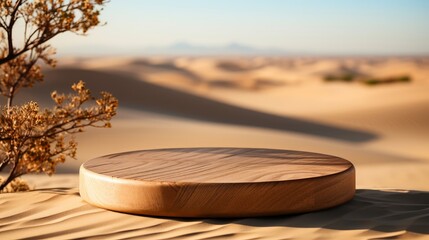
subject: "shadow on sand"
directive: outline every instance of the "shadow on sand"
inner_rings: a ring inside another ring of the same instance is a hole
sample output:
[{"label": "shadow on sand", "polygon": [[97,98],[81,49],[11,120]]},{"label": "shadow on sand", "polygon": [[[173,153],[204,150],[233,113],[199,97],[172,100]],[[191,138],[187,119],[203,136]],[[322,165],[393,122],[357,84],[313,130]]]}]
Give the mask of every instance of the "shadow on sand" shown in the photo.
[{"label": "shadow on sand", "polygon": [[112,93],[119,99],[120,107],[138,110],[148,111],[181,117],[227,124],[231,124],[293,132],[352,142],[364,142],[373,140],[377,138],[375,134],[368,132],[360,131],[292,117],[282,116],[256,111],[176,90],[143,81],[130,74],[122,73],[105,72],[75,68],[61,68],[48,71],[46,71],[46,81],[37,85],[33,88],[23,90],[20,97],[21,101],[36,100],[46,104],[50,102],[49,95],[54,90],[61,92],[69,92],[71,84],[81,79],[85,80],[89,88],[95,93],[102,91],[107,91]]},{"label": "shadow on sand", "polygon": [[354,199],[347,203],[340,206],[320,211],[302,214],[273,217],[252,218],[238,219],[205,219],[202,221],[212,224],[228,224],[232,223],[260,227],[265,227],[280,226],[302,228],[320,228],[340,230],[346,230],[369,229],[384,232],[394,232],[406,230],[406,231],[424,234],[429,234],[429,192],[419,191],[403,191],[405,192],[393,191],[371,190],[362,189],[357,191]]}]

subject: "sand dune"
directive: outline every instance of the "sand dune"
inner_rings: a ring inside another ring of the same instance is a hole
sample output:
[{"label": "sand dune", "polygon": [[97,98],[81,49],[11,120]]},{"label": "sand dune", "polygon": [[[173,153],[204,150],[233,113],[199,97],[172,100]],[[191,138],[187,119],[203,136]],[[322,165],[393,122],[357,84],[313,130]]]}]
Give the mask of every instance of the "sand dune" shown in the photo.
[{"label": "sand dune", "polygon": [[[0,194],[0,239],[32,238],[157,239],[340,239],[428,239],[429,227],[429,162],[427,146],[429,139],[429,60],[425,58],[256,58],[143,58],[69,59],[57,69],[46,71],[46,83],[29,90],[23,90],[17,98],[38,100],[47,105],[50,90],[68,91],[70,84],[82,78],[94,92],[109,90],[120,99],[120,109],[111,129],[92,129],[78,136],[79,148],[77,161],[68,161],[57,169],[60,174],[51,177],[35,175],[26,177],[37,190],[25,193]],[[340,207],[312,213],[272,218],[230,219],[167,219],[123,214],[92,207],[81,200],[77,193],[78,177],[75,173],[82,161],[110,153],[153,148],[192,147],[218,147],[222,146],[288,149],[317,152],[338,156],[352,161],[356,167],[358,192],[352,201]],[[412,77],[412,82],[371,87],[355,82],[348,83],[342,82],[328,83],[323,81],[323,75],[343,71],[380,78],[405,74]],[[386,188],[407,190],[381,190]]]},{"label": "sand dune", "polygon": [[[404,179],[403,183],[384,181],[383,174],[379,177],[371,171],[371,178],[366,176],[368,164],[389,167],[390,171],[412,168],[413,164],[419,164],[418,170],[412,173],[420,179],[425,179],[423,170],[428,160],[426,147],[423,143],[428,141],[429,101],[429,82],[423,77],[429,63],[424,59],[324,59],[240,58],[236,59],[208,58],[147,58],[143,59],[123,58],[101,59],[81,59],[69,60],[59,68],[46,71],[46,82],[33,89],[26,89],[19,94],[26,99],[36,98],[47,103],[50,90],[67,91],[71,83],[81,79],[85,80],[94,92],[105,90],[111,91],[119,98],[121,107],[117,119],[113,120],[113,130],[92,130],[78,137],[80,144],[77,161],[71,161],[60,167],[59,173],[76,173],[80,163],[87,159],[115,152],[150,148],[207,146],[260,147],[312,151],[336,155],[349,159],[357,165],[358,170],[363,169],[363,174],[358,174],[358,184],[362,183],[366,188],[371,181],[378,187],[395,187],[395,183],[411,189],[429,189],[428,185],[418,181],[408,181],[408,172],[397,173],[397,178]],[[350,84],[326,84],[320,77],[323,72],[335,71],[345,67],[369,74],[380,66],[388,76],[387,69],[404,69],[415,79],[412,83],[372,88]],[[250,91],[238,88],[227,89],[205,84],[216,79],[215,74],[222,75],[227,81],[240,83],[248,78],[266,77],[286,81],[291,75],[297,78],[298,85],[277,86],[265,91]],[[93,144],[100,141],[103,135],[102,144]],[[201,86],[208,87],[202,90]]]},{"label": "sand dune", "polygon": [[138,79],[129,74],[128,75],[110,72],[105,72],[72,68],[67,68],[63,69],[59,69],[48,72],[46,81],[33,89],[28,90],[25,97],[21,100],[39,99],[46,104],[49,100],[50,92],[57,90],[60,92],[69,92],[69,88],[76,79],[85,79],[89,88],[94,92],[107,91],[112,93],[119,99],[121,107],[126,108],[156,112],[175,116],[179,116],[202,120],[206,120],[214,122],[247,126],[268,128],[277,130],[290,131],[332,138],[337,138],[342,140],[359,142],[368,141],[376,137],[375,134],[338,127],[298,118],[283,116],[260,112],[236,106],[218,101],[152,84]]},{"label": "sand dune", "polygon": [[0,238],[5,239],[31,238],[40,239],[75,239],[79,238],[92,239],[128,239],[132,238],[145,239],[293,239],[318,239],[322,236],[331,239],[378,239],[393,238],[397,239],[424,238],[429,234],[429,193],[418,191],[390,190],[358,190],[354,199],[345,205],[327,210],[304,214],[264,218],[226,219],[198,219],[158,218],[124,214],[94,207],[84,202],[80,197],[76,189],[59,188],[55,189],[50,188],[24,193],[0,194]]}]

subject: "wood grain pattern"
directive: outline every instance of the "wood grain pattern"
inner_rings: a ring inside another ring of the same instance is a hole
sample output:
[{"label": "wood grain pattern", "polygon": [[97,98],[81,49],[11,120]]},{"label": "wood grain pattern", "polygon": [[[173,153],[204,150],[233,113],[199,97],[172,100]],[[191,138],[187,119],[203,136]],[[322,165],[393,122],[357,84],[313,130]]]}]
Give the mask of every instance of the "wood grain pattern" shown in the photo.
[{"label": "wood grain pattern", "polygon": [[220,148],[186,148],[184,149],[167,149],[149,150],[114,154],[90,160],[80,167],[80,193],[83,199],[92,204],[100,207],[123,212],[159,216],[190,217],[241,217],[277,215],[312,211],[332,207],[350,200],[355,194],[355,173],[353,165],[346,160],[337,157],[315,153],[295,151],[266,149]]}]

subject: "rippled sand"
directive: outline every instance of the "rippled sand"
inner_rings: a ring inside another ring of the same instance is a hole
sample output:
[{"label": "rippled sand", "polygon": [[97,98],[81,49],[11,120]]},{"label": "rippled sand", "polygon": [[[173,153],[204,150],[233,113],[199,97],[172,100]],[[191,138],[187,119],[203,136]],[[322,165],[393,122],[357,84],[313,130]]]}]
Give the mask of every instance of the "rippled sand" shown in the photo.
[{"label": "rippled sand", "polygon": [[374,190],[364,189],[358,190],[355,198],[350,202],[342,206],[318,212],[280,217],[235,219],[183,219],[157,218],[125,214],[106,210],[94,207],[86,203],[80,198],[77,189],[61,188],[50,188],[24,193],[4,194],[0,196],[0,239],[19,239],[23,238],[46,239],[74,239],[78,238],[93,239],[251,239],[318,239],[322,238],[333,239],[371,239],[390,238],[401,239],[420,238],[425,239],[429,233],[429,193],[417,191],[385,190]]}]

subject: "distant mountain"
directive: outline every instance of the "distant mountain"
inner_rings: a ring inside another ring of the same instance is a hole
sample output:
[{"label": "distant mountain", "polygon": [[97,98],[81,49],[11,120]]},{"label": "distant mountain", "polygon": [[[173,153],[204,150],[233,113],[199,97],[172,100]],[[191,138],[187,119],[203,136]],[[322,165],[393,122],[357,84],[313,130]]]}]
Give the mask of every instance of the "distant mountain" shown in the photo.
[{"label": "distant mountain", "polygon": [[241,44],[237,43],[232,43],[227,45],[219,46],[210,46],[196,45],[190,44],[186,42],[179,42],[172,45],[165,47],[147,47],[143,48],[140,52],[144,55],[291,55],[291,52],[286,51],[281,49],[273,49],[275,48],[268,49],[256,48]]},{"label": "distant mountain", "polygon": [[178,42],[168,46],[131,47],[127,46],[121,47],[115,46],[115,47],[104,45],[77,45],[58,48],[58,56],[92,57],[103,56],[134,56],[138,57],[143,56],[159,55],[164,56],[288,56],[292,57],[301,56],[322,56],[326,57],[339,56],[345,57],[356,56],[364,56],[369,57],[380,56],[384,57],[391,56],[395,57],[402,56],[408,57],[413,56],[428,56],[429,53],[407,54],[398,54],[364,53],[339,53],[317,52],[313,52],[297,50],[292,51],[278,48],[262,48],[254,47],[239,43],[233,43],[222,45],[213,46],[192,44],[187,42]]},{"label": "distant mountain", "polygon": [[76,46],[72,48],[59,48],[59,55],[70,56],[97,56],[120,55],[136,56],[149,55],[160,55],[175,56],[179,55],[192,56],[221,56],[236,55],[251,56],[255,55],[262,56],[280,56],[305,55],[301,52],[294,52],[273,48],[258,48],[238,43],[232,43],[225,45],[218,46],[196,45],[185,42],[178,42],[168,46],[159,46],[134,48],[125,48],[101,46]]}]

